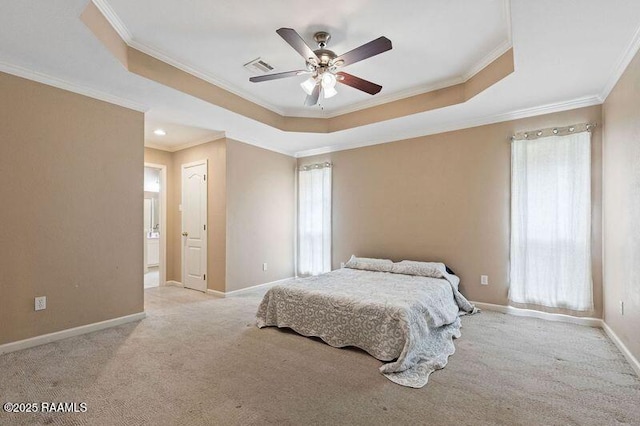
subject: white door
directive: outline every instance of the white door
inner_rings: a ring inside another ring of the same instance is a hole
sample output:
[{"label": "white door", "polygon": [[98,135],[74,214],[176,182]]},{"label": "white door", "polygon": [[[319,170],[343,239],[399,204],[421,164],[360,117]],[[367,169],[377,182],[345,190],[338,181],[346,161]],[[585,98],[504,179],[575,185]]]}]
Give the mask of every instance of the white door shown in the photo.
[{"label": "white door", "polygon": [[182,170],[182,266],[183,271],[182,278],[184,287],[202,291],[206,291],[207,287],[206,275],[207,257],[207,183],[206,179],[207,169],[207,160],[183,165]]}]

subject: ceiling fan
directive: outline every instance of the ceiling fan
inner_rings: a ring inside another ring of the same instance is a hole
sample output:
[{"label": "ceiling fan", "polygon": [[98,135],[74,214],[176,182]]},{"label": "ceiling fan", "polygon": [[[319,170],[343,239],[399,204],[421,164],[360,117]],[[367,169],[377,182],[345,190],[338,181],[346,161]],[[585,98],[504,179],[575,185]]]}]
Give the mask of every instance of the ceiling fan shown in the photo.
[{"label": "ceiling fan", "polygon": [[383,87],[339,70],[343,67],[360,61],[392,49],[392,44],[390,40],[383,36],[339,56],[326,48],[331,37],[329,33],[322,31],[314,34],[314,39],[318,45],[318,49],[312,50],[295,30],[290,28],[280,28],[276,32],[305,59],[306,69],[271,74],[251,77],[250,82],[260,82],[302,75],[310,74],[310,78],[301,83],[301,87],[308,94],[304,105],[311,106],[317,104],[321,90],[325,98],[329,98],[337,94],[335,87],[337,82],[350,86],[375,96]]}]

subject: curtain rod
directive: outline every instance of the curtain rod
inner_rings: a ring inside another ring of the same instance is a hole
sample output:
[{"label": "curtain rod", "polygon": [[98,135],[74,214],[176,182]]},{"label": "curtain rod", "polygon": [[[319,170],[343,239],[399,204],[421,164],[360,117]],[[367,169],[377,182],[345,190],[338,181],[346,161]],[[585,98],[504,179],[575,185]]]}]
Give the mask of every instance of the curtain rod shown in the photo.
[{"label": "curtain rod", "polygon": [[598,125],[594,123],[582,123],[561,127],[556,127],[537,130],[522,132],[518,132],[511,136],[510,140],[514,141],[517,140],[532,140],[545,137],[556,136],[563,136],[571,134],[591,131]]},{"label": "curtain rod", "polygon": [[325,163],[318,163],[300,166],[298,169],[300,171],[306,171],[314,169],[328,168],[332,167],[332,163],[328,162],[323,162]]}]

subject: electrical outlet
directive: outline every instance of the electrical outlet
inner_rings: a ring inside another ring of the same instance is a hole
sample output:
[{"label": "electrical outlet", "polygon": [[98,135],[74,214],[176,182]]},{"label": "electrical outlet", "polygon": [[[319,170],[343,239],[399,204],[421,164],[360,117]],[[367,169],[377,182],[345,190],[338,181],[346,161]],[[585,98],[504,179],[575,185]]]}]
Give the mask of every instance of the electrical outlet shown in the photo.
[{"label": "electrical outlet", "polygon": [[481,275],[480,285],[487,285],[489,284],[488,280],[488,276],[486,275]]},{"label": "electrical outlet", "polygon": [[267,271],[267,267],[268,269],[267,263],[263,263],[263,271]]},{"label": "electrical outlet", "polygon": [[624,301],[621,300],[620,303],[620,315],[623,316],[624,316]]},{"label": "electrical outlet", "polygon": [[46,309],[46,296],[42,296],[40,297],[36,297],[35,300],[35,311],[44,310]]},{"label": "electrical outlet", "polygon": [[340,268],[344,268],[345,267],[345,263],[343,262],[340,263]]}]

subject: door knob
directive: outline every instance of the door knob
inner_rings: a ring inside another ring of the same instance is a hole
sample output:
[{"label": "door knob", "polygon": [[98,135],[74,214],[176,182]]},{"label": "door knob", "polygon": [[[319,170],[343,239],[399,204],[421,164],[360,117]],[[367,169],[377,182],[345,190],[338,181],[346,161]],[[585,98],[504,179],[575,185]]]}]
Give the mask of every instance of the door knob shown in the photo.
[{"label": "door knob", "polygon": [[182,236],[187,237],[188,236],[188,232],[182,232]]}]

